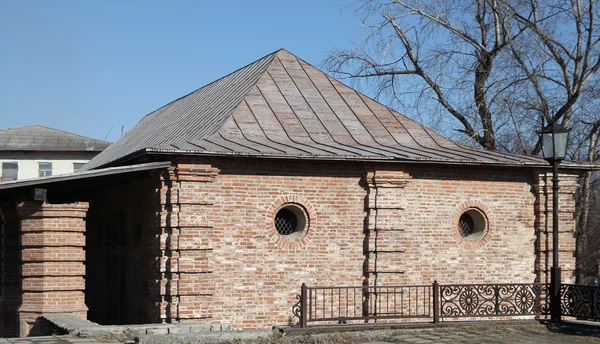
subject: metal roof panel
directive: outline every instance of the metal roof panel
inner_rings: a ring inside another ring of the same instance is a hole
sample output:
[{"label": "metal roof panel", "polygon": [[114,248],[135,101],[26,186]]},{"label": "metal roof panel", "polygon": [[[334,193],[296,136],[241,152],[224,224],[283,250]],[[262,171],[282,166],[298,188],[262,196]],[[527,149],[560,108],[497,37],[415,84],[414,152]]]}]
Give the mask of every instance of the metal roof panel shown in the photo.
[{"label": "metal roof panel", "polygon": [[[427,162],[473,165],[543,166],[548,164],[539,157],[484,151],[460,145],[450,140],[343,84],[285,50],[278,50],[149,114],[118,141],[89,162],[85,168],[96,168],[116,163],[136,152],[170,154],[237,155],[278,158],[317,159],[385,160]],[[575,163],[564,166],[584,166]]]}]

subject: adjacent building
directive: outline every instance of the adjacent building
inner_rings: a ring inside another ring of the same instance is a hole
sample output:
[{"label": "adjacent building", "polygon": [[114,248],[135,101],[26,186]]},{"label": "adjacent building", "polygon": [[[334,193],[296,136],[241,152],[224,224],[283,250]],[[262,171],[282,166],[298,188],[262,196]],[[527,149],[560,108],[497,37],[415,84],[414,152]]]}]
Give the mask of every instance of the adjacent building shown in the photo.
[{"label": "adjacent building", "polygon": [[59,130],[36,125],[17,128],[5,129],[0,130],[0,181],[4,182],[77,172],[80,168],[92,158],[111,144],[108,142],[82,136]]}]

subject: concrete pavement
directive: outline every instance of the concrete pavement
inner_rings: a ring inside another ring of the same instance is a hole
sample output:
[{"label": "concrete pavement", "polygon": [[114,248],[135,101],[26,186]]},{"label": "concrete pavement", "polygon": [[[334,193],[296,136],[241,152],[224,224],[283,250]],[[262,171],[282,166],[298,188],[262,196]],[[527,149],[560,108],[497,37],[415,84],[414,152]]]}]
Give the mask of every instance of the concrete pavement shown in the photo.
[{"label": "concrete pavement", "polygon": [[[600,344],[600,329],[573,326],[549,329],[544,325],[532,322],[522,323],[501,324],[491,322],[487,323],[455,324],[448,326],[417,328],[403,328],[362,331],[319,333],[274,334],[264,331],[259,337],[257,333],[232,331],[160,335],[156,334],[139,336],[139,344],[218,343],[257,344],[310,344],[314,343],[331,344],[453,344],[582,344]],[[82,338],[71,336],[49,336],[39,337],[0,339],[0,344],[118,344],[115,340],[88,338]]]},{"label": "concrete pavement", "polygon": [[0,338],[0,344],[97,344],[101,343],[110,344],[118,344],[119,342],[110,340],[104,341],[100,341],[94,338],[85,338],[66,336],[41,336],[39,337],[17,338]]}]

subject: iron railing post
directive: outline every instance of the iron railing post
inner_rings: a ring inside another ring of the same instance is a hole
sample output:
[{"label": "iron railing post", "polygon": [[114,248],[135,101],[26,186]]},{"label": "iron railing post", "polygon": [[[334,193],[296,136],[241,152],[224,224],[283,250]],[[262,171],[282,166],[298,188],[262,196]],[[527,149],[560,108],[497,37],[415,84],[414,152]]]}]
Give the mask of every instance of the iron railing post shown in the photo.
[{"label": "iron railing post", "polygon": [[495,305],[494,303],[495,308],[494,310],[494,314],[497,315],[500,313],[500,285],[499,287],[498,285],[494,287]]},{"label": "iron railing post", "polygon": [[598,290],[597,289],[597,287],[594,287],[592,286],[587,289],[588,291],[589,308],[591,309],[591,316],[589,317],[597,319],[598,318],[598,314],[596,313],[597,309],[597,307],[595,307],[595,303],[596,299],[595,298],[595,294],[594,289]]},{"label": "iron railing post", "polygon": [[440,304],[439,289],[439,285],[437,280],[434,280],[433,285],[433,323],[439,323],[440,311]]},{"label": "iron railing post", "polygon": [[304,329],[307,325],[307,312],[308,308],[307,287],[305,283],[303,283],[301,287],[301,308],[300,327]]}]

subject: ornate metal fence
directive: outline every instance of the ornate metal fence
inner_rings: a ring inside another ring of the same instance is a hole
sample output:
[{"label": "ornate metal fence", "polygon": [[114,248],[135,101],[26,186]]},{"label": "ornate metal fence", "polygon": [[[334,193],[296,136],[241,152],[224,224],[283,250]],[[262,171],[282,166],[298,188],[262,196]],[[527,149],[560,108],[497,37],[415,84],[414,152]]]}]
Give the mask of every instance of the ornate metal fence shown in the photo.
[{"label": "ornate metal fence", "polygon": [[562,315],[575,317],[586,320],[600,320],[600,287],[596,286],[591,286],[568,284],[561,284],[561,311]]},{"label": "ornate metal fence", "polygon": [[466,284],[462,285],[440,285],[440,318],[464,317],[482,317],[548,314],[549,297],[549,284]]},{"label": "ornate metal fence", "polygon": [[[297,302],[292,309],[293,314],[299,319],[298,324],[305,328],[309,322],[335,322],[342,323],[353,320],[364,320],[415,318],[432,321],[436,323],[443,319],[506,316],[549,315],[549,284],[470,284],[440,285],[436,282],[430,285],[333,287],[309,287],[303,284]],[[580,319],[600,321],[600,287],[569,284],[561,284],[561,315]]]},{"label": "ornate metal fence", "polygon": [[[436,281],[429,285],[417,285],[397,286],[309,287],[303,284],[296,304],[292,309],[301,327],[306,327],[309,322],[332,322],[343,323],[353,320],[362,320],[366,322],[371,320],[386,319],[418,318],[436,323],[443,319],[466,317],[482,317],[505,316],[536,315],[549,314],[549,284],[491,284],[439,285]],[[600,303],[594,303],[594,306],[600,307]],[[599,292],[594,298],[600,298]]]}]

